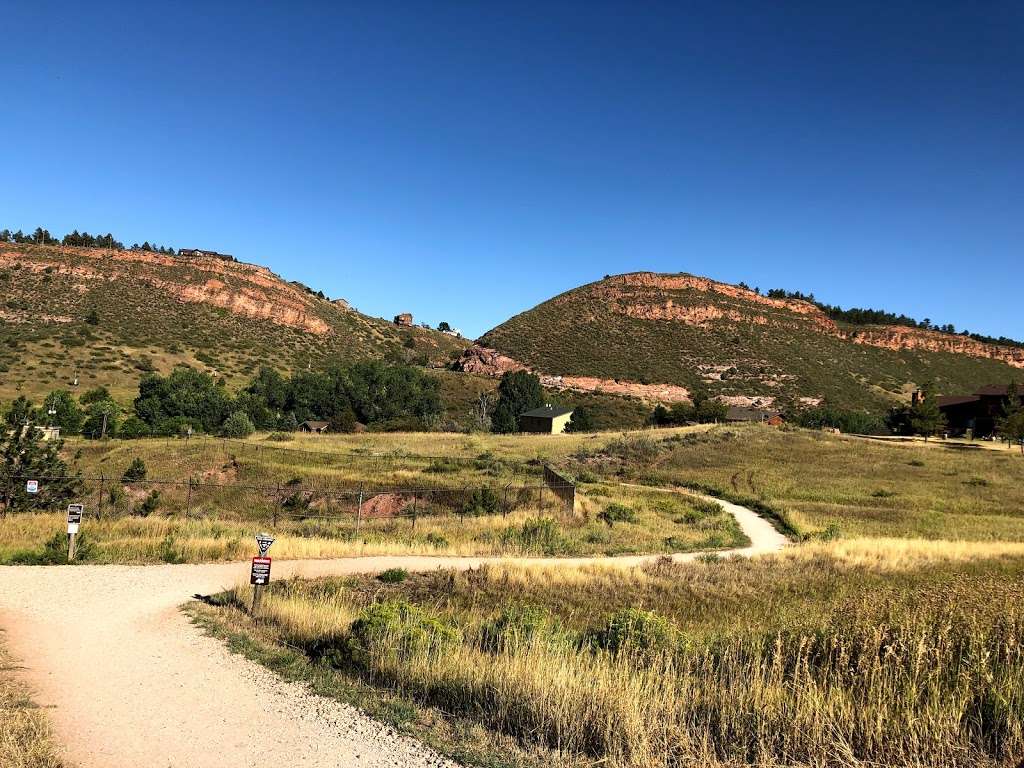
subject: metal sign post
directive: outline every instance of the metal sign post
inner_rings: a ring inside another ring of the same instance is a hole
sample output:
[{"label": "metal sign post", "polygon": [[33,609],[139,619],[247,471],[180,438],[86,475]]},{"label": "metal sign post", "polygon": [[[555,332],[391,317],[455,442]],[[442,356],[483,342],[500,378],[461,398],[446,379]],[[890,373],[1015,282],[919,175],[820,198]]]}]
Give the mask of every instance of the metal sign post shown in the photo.
[{"label": "metal sign post", "polygon": [[266,556],[275,539],[268,533],[258,533],[255,538],[259,549],[259,556],[252,558],[250,579],[250,583],[253,587],[253,598],[251,612],[254,621],[258,619],[258,614],[261,603],[263,589],[269,584],[272,558]]},{"label": "metal sign post", "polygon": [[75,556],[76,544],[76,539],[84,511],[84,505],[79,503],[68,504],[67,514],[68,554],[68,562],[72,562]]}]

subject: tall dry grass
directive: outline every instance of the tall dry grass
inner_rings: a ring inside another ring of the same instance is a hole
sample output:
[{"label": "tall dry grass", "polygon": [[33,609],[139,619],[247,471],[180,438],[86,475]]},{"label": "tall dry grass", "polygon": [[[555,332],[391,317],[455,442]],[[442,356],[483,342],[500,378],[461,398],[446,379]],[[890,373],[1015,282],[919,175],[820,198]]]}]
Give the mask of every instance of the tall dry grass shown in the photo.
[{"label": "tall dry grass", "polygon": [[[284,641],[323,663],[452,714],[468,718],[524,744],[618,768],[691,765],[924,766],[948,768],[999,764],[1024,753],[1024,610],[1018,598],[1024,582],[1021,552],[1008,550],[988,559],[980,548],[963,547],[938,564],[927,542],[904,554],[903,571],[871,568],[880,546],[868,541],[861,548],[837,545],[802,548],[759,563],[727,562],[628,570],[492,568],[466,576],[437,574],[385,589],[379,582],[326,581],[281,583],[268,594],[264,617]],[[692,622],[681,618],[694,608],[674,606],[694,584],[717,595],[743,595],[760,620],[751,624],[709,607]],[[781,595],[805,615],[794,621],[786,614],[766,619]],[[495,598],[495,584],[512,598],[503,606]],[[645,601],[646,612],[631,607],[628,594]],[[246,606],[248,595],[242,587],[235,604]],[[765,580],[778,579],[776,592]]]}]

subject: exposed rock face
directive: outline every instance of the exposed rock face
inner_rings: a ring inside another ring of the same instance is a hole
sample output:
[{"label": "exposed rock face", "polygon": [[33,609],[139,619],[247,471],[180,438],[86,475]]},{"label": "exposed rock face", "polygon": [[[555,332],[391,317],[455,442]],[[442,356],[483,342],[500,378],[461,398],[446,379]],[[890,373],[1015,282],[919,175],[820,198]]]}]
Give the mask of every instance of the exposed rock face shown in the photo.
[{"label": "exposed rock face", "polygon": [[[561,376],[536,372],[545,387],[575,391],[612,394],[632,397],[655,402],[682,402],[690,399],[688,390],[684,387],[668,384],[649,384],[582,376]],[[456,364],[457,369],[465,372],[498,377],[510,371],[530,370],[527,366],[493,349],[475,346],[466,350]]]},{"label": "exposed rock face", "polygon": [[915,328],[900,326],[869,326],[841,334],[846,338],[855,343],[885,348],[893,350],[916,349],[938,352],[944,352],[998,360],[1019,368],[1024,368],[1024,348],[1010,347],[981,342],[968,337]]},{"label": "exposed rock face", "polygon": [[967,337],[902,326],[868,326],[852,330],[842,329],[817,306],[803,300],[770,298],[748,289],[690,275],[664,275],[653,273],[633,273],[609,278],[594,287],[594,292],[614,300],[613,310],[631,317],[650,320],[671,320],[693,326],[706,327],[719,320],[762,326],[782,323],[779,319],[709,304],[680,304],[671,299],[658,303],[651,301],[657,291],[689,289],[739,300],[745,303],[792,313],[821,333],[863,344],[897,351],[910,349],[959,354],[1002,361],[1012,366],[1024,368],[1024,349],[981,342]]},{"label": "exposed rock face", "polygon": [[[319,335],[329,334],[330,326],[314,312],[319,299],[279,278],[264,267],[234,262],[211,256],[194,256],[183,258],[146,251],[124,251],[61,246],[50,251],[75,259],[76,263],[49,260],[32,252],[27,254],[11,246],[0,246],[0,267],[17,266],[35,272],[51,271],[57,274],[67,274],[83,280],[115,280],[128,277],[142,281],[168,294],[178,301],[219,307],[241,316],[264,320]],[[193,278],[197,271],[211,276],[200,282]],[[88,267],[90,261],[104,264],[101,270]]]},{"label": "exposed rock face", "polygon": [[496,350],[480,346],[474,346],[465,350],[454,366],[459,370],[465,372],[498,377],[509,371],[527,370],[527,367],[510,357],[501,353]]}]

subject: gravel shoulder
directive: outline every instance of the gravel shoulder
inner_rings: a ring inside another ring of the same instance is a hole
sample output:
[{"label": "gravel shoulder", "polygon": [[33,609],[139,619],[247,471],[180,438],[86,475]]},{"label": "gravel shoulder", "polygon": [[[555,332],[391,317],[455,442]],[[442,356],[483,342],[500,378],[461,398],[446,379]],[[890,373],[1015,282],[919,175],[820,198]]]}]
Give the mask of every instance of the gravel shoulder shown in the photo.
[{"label": "gravel shoulder", "polygon": [[[69,762],[81,768],[241,768],[257,764],[331,768],[346,766],[455,766],[428,748],[344,704],[313,695],[300,684],[287,683],[255,663],[230,652],[222,642],[203,634],[178,608],[192,597],[220,592],[247,578],[248,563],[195,565],[0,567],[0,619],[15,657],[24,660],[26,679],[35,692],[35,702],[49,711],[56,736]],[[367,573],[397,566],[412,570],[476,567],[495,558],[372,557],[322,561],[275,561],[274,578]],[[786,538],[751,510],[714,499],[735,517],[752,545],[730,553],[747,556],[775,551],[786,545]],[[607,558],[553,558],[516,560],[544,565],[600,563],[631,566],[653,561],[656,555]],[[699,552],[673,556],[678,561],[694,560]]]}]

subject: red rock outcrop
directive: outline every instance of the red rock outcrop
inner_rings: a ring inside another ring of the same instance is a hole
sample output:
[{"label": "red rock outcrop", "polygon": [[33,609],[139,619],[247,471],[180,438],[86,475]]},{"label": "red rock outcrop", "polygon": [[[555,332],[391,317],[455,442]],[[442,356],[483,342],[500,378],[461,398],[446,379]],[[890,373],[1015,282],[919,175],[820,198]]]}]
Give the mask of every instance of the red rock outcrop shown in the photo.
[{"label": "red rock outcrop", "polygon": [[[655,402],[680,402],[690,400],[689,391],[684,387],[668,384],[650,384],[582,376],[562,376],[536,372],[545,387],[583,392],[612,394],[632,397]],[[458,371],[498,377],[508,372],[531,369],[510,357],[490,348],[474,346],[465,350],[455,366]]]},{"label": "red rock outcrop", "polygon": [[907,349],[925,350],[935,352],[945,352],[1001,361],[1013,367],[1024,368],[1024,348],[1003,346],[978,341],[969,337],[903,326],[868,326],[840,333],[844,337],[854,343],[885,348],[897,351]]},{"label": "red rock outcrop", "polygon": [[[50,270],[55,274],[90,280],[116,280],[130,276],[168,294],[178,301],[219,307],[237,315],[267,321],[319,335],[330,334],[331,326],[313,311],[319,299],[300,288],[282,280],[267,268],[210,257],[190,257],[186,259],[147,251],[119,250],[62,246],[43,248],[16,246],[0,246],[0,266],[18,266],[36,273]],[[210,275],[199,283],[195,279],[195,272]],[[102,269],[90,267],[90,262],[104,265]]]}]

